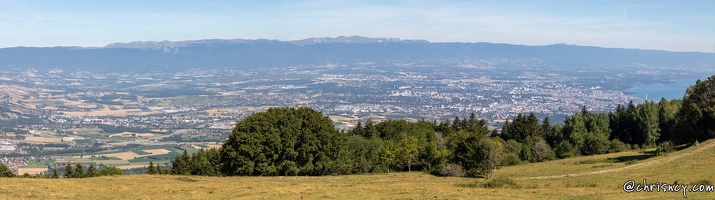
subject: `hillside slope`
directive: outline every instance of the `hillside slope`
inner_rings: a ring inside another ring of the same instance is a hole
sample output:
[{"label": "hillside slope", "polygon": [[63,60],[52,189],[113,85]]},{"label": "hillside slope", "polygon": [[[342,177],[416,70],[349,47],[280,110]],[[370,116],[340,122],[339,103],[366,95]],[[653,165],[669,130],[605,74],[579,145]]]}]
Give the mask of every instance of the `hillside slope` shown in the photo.
[{"label": "hillside slope", "polygon": [[[683,198],[682,192],[665,193],[653,192],[627,193],[623,191],[623,184],[630,179],[638,183],[647,178],[648,183],[663,182],[672,183],[676,181],[680,184],[706,180],[715,180],[711,167],[715,162],[715,141],[710,141],[664,156],[652,157],[648,154],[634,151],[603,155],[582,157],[502,168],[497,171],[497,178],[510,178],[516,185],[507,185],[501,188],[484,188],[485,179],[436,177],[421,172],[315,177],[207,177],[163,176],[137,175],[80,179],[0,179],[0,199],[18,198],[25,199],[61,199],[70,198],[93,199],[372,199],[379,197],[386,199],[644,199],[676,199]],[[715,193],[703,193],[687,192],[688,199],[715,199]]]}]

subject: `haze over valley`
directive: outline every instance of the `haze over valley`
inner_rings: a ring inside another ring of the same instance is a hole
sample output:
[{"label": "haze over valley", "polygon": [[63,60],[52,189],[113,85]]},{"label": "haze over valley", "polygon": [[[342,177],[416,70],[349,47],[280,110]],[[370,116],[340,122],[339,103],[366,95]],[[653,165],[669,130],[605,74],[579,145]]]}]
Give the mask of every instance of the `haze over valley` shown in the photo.
[{"label": "haze over valley", "polygon": [[22,1],[0,0],[0,117],[0,199],[242,199],[555,199],[714,198],[715,174],[709,173],[715,144],[715,59],[713,2],[707,1],[550,1],[538,2],[516,1],[251,1]]}]

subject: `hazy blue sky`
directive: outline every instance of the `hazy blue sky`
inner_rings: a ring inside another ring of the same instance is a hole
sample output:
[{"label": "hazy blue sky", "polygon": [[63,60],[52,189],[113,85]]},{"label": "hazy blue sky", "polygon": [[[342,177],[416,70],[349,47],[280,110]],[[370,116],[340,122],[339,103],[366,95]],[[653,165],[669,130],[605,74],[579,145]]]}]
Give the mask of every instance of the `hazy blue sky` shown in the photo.
[{"label": "hazy blue sky", "polygon": [[715,51],[715,0],[692,1],[648,0],[639,1],[613,0],[586,1],[574,0],[523,1],[318,1],[231,1],[135,0],[82,0],[62,1],[58,0],[36,1],[0,0],[0,47],[23,46],[102,46],[115,42],[210,39],[259,39],[297,40],[312,37],[328,37],[356,35],[374,37],[393,37],[407,39],[424,39],[435,42],[487,42],[538,45],[558,43],[612,47],[711,52]]}]

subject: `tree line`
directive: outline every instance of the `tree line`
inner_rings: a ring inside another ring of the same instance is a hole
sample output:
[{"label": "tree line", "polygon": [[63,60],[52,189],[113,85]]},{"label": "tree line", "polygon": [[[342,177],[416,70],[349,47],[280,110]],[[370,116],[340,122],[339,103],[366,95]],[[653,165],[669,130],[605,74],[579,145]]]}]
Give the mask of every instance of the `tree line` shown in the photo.
[{"label": "tree line", "polygon": [[[26,173],[18,177],[50,178],[86,178],[103,176],[124,175],[124,172],[120,169],[116,167],[112,166],[104,167],[99,170],[92,164],[86,167],[85,168],[82,164],[78,164],[73,168],[69,161],[63,169],[53,168],[52,173],[50,174],[45,174],[41,173],[38,175],[31,176],[30,174]],[[9,169],[6,165],[0,163],[0,177],[17,177],[13,171]],[[58,173],[63,170],[62,174]]]}]

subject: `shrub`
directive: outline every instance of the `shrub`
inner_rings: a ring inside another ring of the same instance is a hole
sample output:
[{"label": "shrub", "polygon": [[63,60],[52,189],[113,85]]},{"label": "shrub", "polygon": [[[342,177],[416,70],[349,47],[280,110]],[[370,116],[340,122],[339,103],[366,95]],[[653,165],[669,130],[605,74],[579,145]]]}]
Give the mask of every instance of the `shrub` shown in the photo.
[{"label": "shrub", "polygon": [[509,166],[521,164],[522,161],[520,159],[518,154],[516,153],[505,153],[503,159],[501,163],[502,166]]},{"label": "shrub", "polygon": [[557,159],[556,156],[555,152],[552,148],[548,153],[544,159],[544,160],[548,161],[552,160],[556,160]]},{"label": "shrub", "polygon": [[572,144],[567,141],[562,141],[560,142],[559,142],[556,148],[556,156],[560,158],[566,158],[571,157],[575,155],[575,149]]},{"label": "shrub", "polygon": [[125,174],[122,170],[118,168],[113,166],[108,166],[110,167],[103,168],[100,170],[98,174],[101,176],[110,176],[119,175],[123,175]]},{"label": "shrub", "polygon": [[674,151],[674,149],[670,142],[661,142],[663,143],[659,144],[656,150],[656,155],[661,156],[667,155],[669,153]]},{"label": "shrub", "polygon": [[609,152],[613,153],[625,151],[630,150],[630,146],[624,143],[617,139],[613,139],[610,143],[610,147]]},{"label": "shrub", "polygon": [[608,141],[606,136],[601,134],[594,133],[587,135],[587,136],[584,142],[583,148],[582,149],[582,153],[584,153],[584,155],[590,155],[607,153],[610,147],[610,142]]}]

